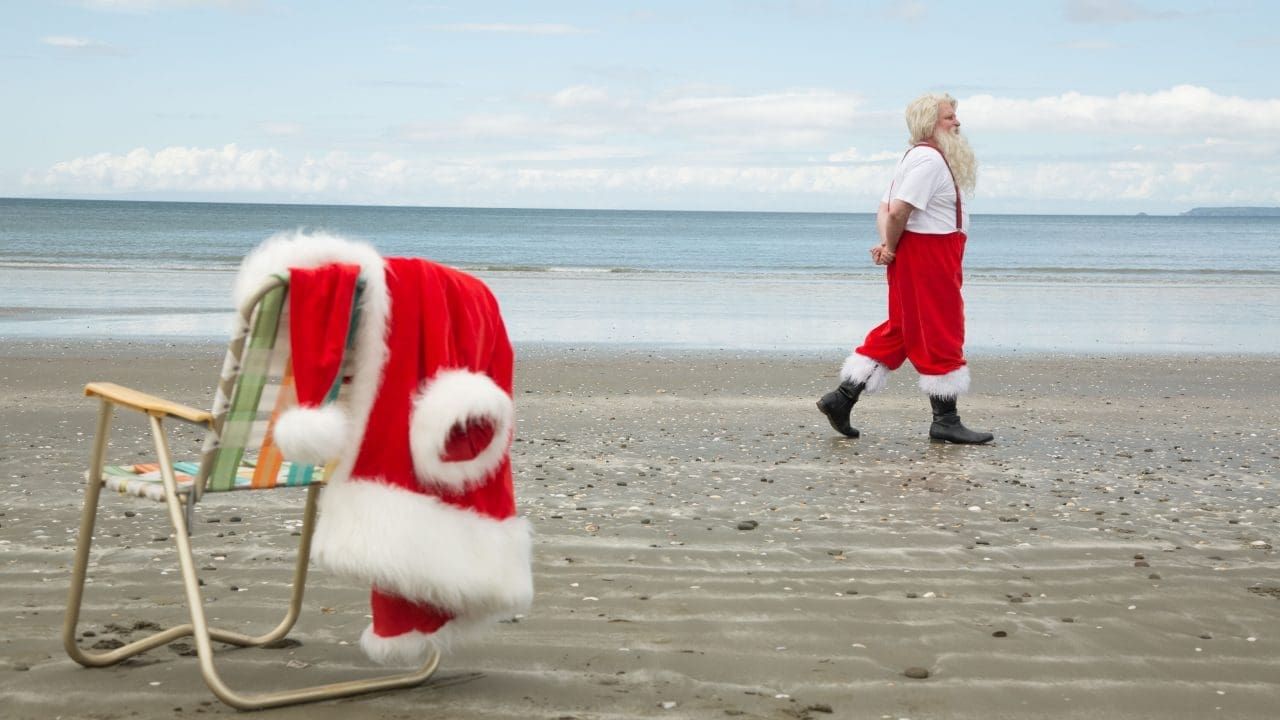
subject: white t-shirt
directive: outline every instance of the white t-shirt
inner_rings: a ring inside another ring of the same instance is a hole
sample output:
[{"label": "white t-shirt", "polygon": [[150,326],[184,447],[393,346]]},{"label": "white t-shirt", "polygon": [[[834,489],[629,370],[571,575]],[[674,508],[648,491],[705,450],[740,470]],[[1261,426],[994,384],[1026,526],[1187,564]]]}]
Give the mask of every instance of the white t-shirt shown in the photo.
[{"label": "white t-shirt", "polygon": [[[927,146],[921,146],[910,149],[898,165],[891,185],[882,196],[881,202],[887,204],[893,199],[903,200],[915,208],[908,217],[905,229],[913,232],[931,234],[948,234],[956,231],[956,194],[958,190],[946,163],[939,151]],[[962,201],[962,226],[967,235],[969,225],[969,214]]]}]

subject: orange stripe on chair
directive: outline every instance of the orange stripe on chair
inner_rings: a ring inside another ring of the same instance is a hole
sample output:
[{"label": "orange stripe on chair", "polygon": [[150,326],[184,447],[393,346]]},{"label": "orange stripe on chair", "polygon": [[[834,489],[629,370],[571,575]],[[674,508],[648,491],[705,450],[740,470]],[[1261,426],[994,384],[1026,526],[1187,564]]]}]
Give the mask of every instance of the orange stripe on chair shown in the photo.
[{"label": "orange stripe on chair", "polygon": [[279,390],[259,452],[251,484],[251,489],[268,489],[276,486],[283,461],[282,453],[274,442],[274,426],[280,414],[293,404],[294,390],[293,364],[291,357],[286,363]]}]

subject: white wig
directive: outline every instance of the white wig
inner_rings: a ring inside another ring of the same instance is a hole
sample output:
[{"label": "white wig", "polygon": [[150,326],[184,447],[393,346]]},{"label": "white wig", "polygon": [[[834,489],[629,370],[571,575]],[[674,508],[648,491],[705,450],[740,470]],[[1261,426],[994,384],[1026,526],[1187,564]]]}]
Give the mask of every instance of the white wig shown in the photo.
[{"label": "white wig", "polygon": [[910,133],[910,144],[914,145],[923,142],[931,140],[939,117],[940,106],[944,104],[951,105],[953,109],[959,104],[953,97],[945,93],[925,93],[909,103],[906,109],[905,116],[908,129]]},{"label": "white wig", "polygon": [[977,181],[977,162],[973,151],[966,138],[958,132],[941,136],[934,136],[942,106],[949,105],[953,110],[957,108],[959,102],[947,93],[926,93],[910,102],[906,108],[905,117],[910,136],[909,144],[913,146],[923,142],[931,142],[940,148],[947,160],[958,185],[967,193],[974,193]]}]

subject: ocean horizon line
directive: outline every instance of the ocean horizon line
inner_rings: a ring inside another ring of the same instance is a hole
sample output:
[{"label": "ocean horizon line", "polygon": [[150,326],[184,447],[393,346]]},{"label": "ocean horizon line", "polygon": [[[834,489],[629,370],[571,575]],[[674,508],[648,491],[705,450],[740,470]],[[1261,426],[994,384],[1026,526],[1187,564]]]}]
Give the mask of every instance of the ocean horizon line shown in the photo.
[{"label": "ocean horizon line", "polygon": [[[266,202],[211,200],[168,200],[127,198],[77,197],[26,197],[2,196],[0,202],[10,201],[166,205],[277,207],[294,208],[380,208],[404,210],[468,210],[491,211],[609,213],[632,214],[752,215],[857,216],[875,216],[875,212],[796,210],[699,210],[693,209],[554,207],[512,206],[411,205],[372,203]],[[1027,212],[1023,213],[976,212],[972,217],[1162,218],[1202,218],[1186,214],[1191,208],[1181,212],[1079,213],[1056,212],[1052,213]]]},{"label": "ocean horizon line", "polygon": [[[701,275],[748,278],[774,278],[780,280],[801,278],[856,282],[882,282],[882,276],[878,269],[869,267],[852,270],[835,270],[821,266],[796,266],[783,269],[654,268],[626,266],[498,264],[483,262],[454,261],[449,264],[467,272],[482,273],[581,276],[625,276],[685,278]],[[966,283],[995,282],[1018,285],[1051,282],[1114,283],[1116,278],[1128,279],[1129,284],[1141,284],[1171,278],[1203,278],[1207,283],[1223,277],[1267,279],[1280,276],[1280,270],[1252,269],[1217,270],[1118,266],[1105,268],[1038,266],[1010,267],[974,264],[966,270]],[[159,263],[149,259],[144,265],[137,261],[50,261],[0,259],[0,269],[48,271],[73,271],[115,273],[135,272],[149,268],[169,272],[196,272],[219,273],[236,272],[244,258],[237,255],[224,258],[212,258],[172,260]]]}]

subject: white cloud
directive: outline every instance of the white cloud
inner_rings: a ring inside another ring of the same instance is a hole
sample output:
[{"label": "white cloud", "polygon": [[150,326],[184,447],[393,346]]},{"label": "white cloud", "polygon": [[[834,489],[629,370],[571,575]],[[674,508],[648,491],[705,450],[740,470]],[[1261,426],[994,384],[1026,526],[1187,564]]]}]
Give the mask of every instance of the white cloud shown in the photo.
[{"label": "white cloud", "polygon": [[546,23],[522,24],[498,23],[489,24],[475,23],[455,23],[429,26],[431,30],[446,32],[495,33],[544,35],[572,35],[589,33],[589,30],[566,24]]},{"label": "white cloud", "polygon": [[1113,41],[1094,38],[1092,39],[1084,39],[1065,42],[1060,45],[1064,49],[1090,52],[1112,50],[1121,47]]},{"label": "white cloud", "polygon": [[145,191],[208,192],[269,191],[311,193],[342,189],[350,180],[350,164],[343,155],[334,153],[320,158],[305,157],[300,161],[292,161],[274,149],[242,150],[233,143],[220,148],[169,147],[153,153],[142,147],[121,155],[103,153],[57,163],[41,176],[29,174],[23,183],[29,186],[53,188],[60,192],[112,193]]},{"label": "white cloud", "polygon": [[605,145],[564,145],[543,151],[526,151],[510,153],[501,153],[473,156],[467,160],[469,164],[490,164],[495,165],[561,163],[642,158],[649,154],[646,150],[636,147]]},{"label": "white cloud", "polygon": [[1038,200],[1069,201],[1105,205],[1130,200],[1134,206],[1157,204],[1171,207],[1235,203],[1267,205],[1280,203],[1280,165],[1274,164],[1255,167],[1250,170],[1251,182],[1243,182],[1240,166],[1221,160],[1202,160],[1194,162],[1168,161],[1118,161],[1102,163],[1076,162],[1040,162],[1017,165],[994,164],[981,170],[977,201],[1013,201],[1013,205]]},{"label": "white cloud", "polygon": [[1241,40],[1239,43],[1241,47],[1250,48],[1273,48],[1280,47],[1280,35],[1257,35]]},{"label": "white cloud", "polygon": [[856,147],[851,147],[846,150],[831,154],[826,158],[828,162],[839,163],[853,162],[862,163],[874,163],[885,162],[891,160],[896,160],[902,156],[902,153],[898,151],[885,151],[873,153],[869,155],[862,154]]},{"label": "white cloud", "polygon": [[1280,146],[1274,138],[1238,138],[1206,137],[1200,142],[1186,147],[1190,150],[1201,150],[1214,153],[1220,156],[1225,155],[1240,159],[1250,158],[1256,160],[1270,157],[1274,161],[1280,160]]},{"label": "white cloud", "polygon": [[552,95],[549,102],[556,107],[567,108],[604,105],[609,102],[609,95],[604,89],[592,86],[580,85],[563,89]]},{"label": "white cloud", "polygon": [[258,125],[265,135],[280,137],[289,137],[298,136],[303,134],[304,128],[302,124],[295,122],[265,122]]},{"label": "white cloud", "polygon": [[91,46],[95,43],[86,39],[64,36],[48,36],[42,38],[42,42],[51,46],[72,49],[79,49]]},{"label": "white cloud", "polygon": [[[862,154],[853,149],[838,153],[826,164],[717,164],[711,161],[665,162],[645,156],[639,148],[603,145],[563,146],[547,150],[443,159],[401,157],[385,153],[290,156],[271,148],[242,149],[233,144],[218,148],[170,147],[154,152],[141,148],[122,154],[99,154],[61,162],[42,173],[28,173],[23,185],[35,193],[61,195],[241,196],[259,201],[283,199],[323,202],[489,205],[499,202],[536,205],[540,201],[573,206],[644,206],[659,197],[666,206],[711,209],[749,208],[765,201],[770,207],[845,210],[870,209],[881,192],[896,152]],[[1087,205],[1107,209],[1174,209],[1213,204],[1280,204],[1280,163],[1253,164],[1245,176],[1236,163],[1208,155],[1194,158],[1154,158],[1105,162],[1043,161],[986,164],[982,167],[975,206],[987,211],[1033,212],[1044,203]],[[844,156],[862,160],[856,164],[835,164]],[[717,198],[715,206],[698,205],[707,198]]]},{"label": "white cloud", "polygon": [[[388,153],[286,152],[270,147],[174,147],[78,157],[26,175],[23,186],[40,194],[242,195],[245,199],[422,204],[644,207],[854,209],[872,207],[901,151],[900,117],[863,108],[858,97],[829,91],[801,90],[755,95],[700,91],[652,98],[620,98],[605,87],[582,85],[531,98],[511,111],[428,120],[392,129]],[[1280,150],[1280,100],[1231,98],[1191,85],[1154,93],[1086,96],[1075,93],[1033,99],[981,96],[961,99],[961,115],[978,138],[981,167],[976,205],[984,211],[1029,212],[1048,207],[1161,212],[1213,204],[1275,204],[1280,201]],[[262,124],[264,132],[309,136],[297,122]]]},{"label": "white cloud", "polygon": [[884,5],[882,9],[883,14],[893,19],[907,23],[917,23],[923,20],[927,13],[926,6],[919,0],[893,0]]},{"label": "white cloud", "polygon": [[689,153],[699,153],[712,146],[724,150],[813,148],[821,151],[837,136],[851,131],[859,118],[859,96],[822,90],[800,90],[758,95],[701,94],[693,93],[648,100],[612,97],[604,88],[583,85],[570,87],[538,99],[543,105],[519,111],[470,115],[456,120],[408,123],[392,130],[395,137],[417,143],[450,143],[463,140],[534,145],[565,141],[582,142],[621,137],[642,138],[667,148],[678,147]]},{"label": "white cloud", "polygon": [[747,95],[691,93],[642,102],[618,103],[616,114],[595,120],[608,125],[606,135],[622,132],[646,135],[657,141],[684,143],[690,151],[714,145],[723,151],[738,148],[745,152],[764,149],[781,150],[801,148],[823,149],[835,138],[852,130],[860,115],[861,98],[855,95],[825,90],[793,90],[775,93]]},{"label": "white cloud", "polygon": [[727,127],[748,127],[760,129],[781,128],[816,130],[829,130],[850,125],[856,116],[859,100],[856,96],[823,90],[809,90],[749,96],[693,96],[658,102],[649,106],[650,112],[672,124],[688,127],[723,129]]},{"label": "white cloud", "polygon": [[1125,93],[1115,96],[1092,96],[1071,92],[1057,96],[1028,99],[1000,98],[989,95],[980,95],[962,99],[959,110],[962,119],[972,127],[981,127],[984,134],[999,131],[1024,131],[1042,133],[1085,133],[1116,134],[1137,133],[1163,135],[1215,133],[1235,134],[1280,133],[1280,99],[1251,99],[1219,95],[1204,87],[1180,85],[1167,90],[1151,93]]},{"label": "white cloud", "polygon": [[362,85],[372,87],[402,89],[406,88],[411,89],[435,89],[455,87],[456,83],[440,80],[372,80],[359,83]]},{"label": "white cloud", "polygon": [[206,6],[245,10],[261,5],[261,0],[81,0],[84,6],[93,9],[103,11],[141,14],[159,10],[178,9],[193,7]]},{"label": "white cloud", "polygon": [[764,194],[778,196],[814,193],[835,193],[845,196],[856,193],[876,192],[883,178],[883,168],[843,168],[821,167],[795,168],[758,167],[722,167],[670,165],[654,165],[624,169],[586,168],[503,169],[455,166],[434,168],[426,172],[427,177],[437,181],[446,177],[456,182],[466,180],[470,189],[491,192],[506,192],[516,188],[536,189],[540,192],[592,193],[604,188],[620,192],[644,194],[662,194],[674,192],[709,193],[724,191],[752,195]]},{"label": "white cloud", "polygon": [[571,123],[557,123],[549,119],[543,119],[516,112],[504,113],[486,113],[469,115],[452,122],[428,122],[408,123],[392,129],[394,137],[416,143],[433,144],[451,144],[461,141],[491,142],[544,141],[548,139],[567,138],[582,134]]},{"label": "white cloud", "polygon": [[[241,193],[285,195],[299,198],[336,199],[354,196],[386,198],[389,193],[413,192],[420,202],[442,192],[501,193],[530,188],[542,192],[594,192],[602,188],[635,192],[663,192],[675,190],[729,190],[755,194],[869,191],[883,180],[883,167],[738,167],[659,164],[619,168],[593,167],[591,161],[640,157],[638,149],[605,146],[567,147],[555,151],[460,162],[414,161],[381,153],[359,156],[342,153],[291,158],[273,148],[244,150],[233,144],[218,148],[170,147],[154,152],[141,148],[122,154],[103,153],[57,163],[43,173],[29,173],[23,182],[27,187],[61,194],[178,193]],[[530,167],[538,162],[586,160],[583,167]],[[489,164],[504,159],[514,164],[505,167]]]},{"label": "white cloud", "polygon": [[1178,11],[1152,10],[1132,0],[1065,0],[1064,5],[1064,16],[1068,21],[1085,24],[1116,24],[1175,18],[1183,15]]},{"label": "white cloud", "polygon": [[100,41],[70,36],[46,36],[40,40],[45,44],[68,52],[95,55],[124,56],[128,54],[125,50]]}]

